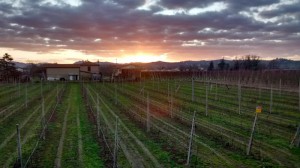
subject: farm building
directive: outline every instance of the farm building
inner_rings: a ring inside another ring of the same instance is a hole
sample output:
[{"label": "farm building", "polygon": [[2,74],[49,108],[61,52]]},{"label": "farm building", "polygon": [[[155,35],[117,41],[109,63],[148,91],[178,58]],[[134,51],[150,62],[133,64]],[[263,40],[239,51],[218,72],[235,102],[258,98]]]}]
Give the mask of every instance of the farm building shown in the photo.
[{"label": "farm building", "polygon": [[141,79],[141,69],[135,66],[131,65],[123,67],[119,70],[121,70],[121,75],[122,79],[127,80],[133,81],[137,81]]},{"label": "farm building", "polygon": [[112,79],[115,80],[120,80],[133,81],[137,81],[141,79],[141,69],[139,67],[131,65],[130,65],[123,67],[115,70],[115,71],[112,76]]},{"label": "farm building", "polygon": [[56,80],[68,80],[72,81],[81,80],[99,80],[101,79],[101,75],[99,71],[99,65],[95,63],[89,62],[84,62],[80,64],[44,64],[43,66],[45,70],[46,78],[46,79],[51,81]]}]

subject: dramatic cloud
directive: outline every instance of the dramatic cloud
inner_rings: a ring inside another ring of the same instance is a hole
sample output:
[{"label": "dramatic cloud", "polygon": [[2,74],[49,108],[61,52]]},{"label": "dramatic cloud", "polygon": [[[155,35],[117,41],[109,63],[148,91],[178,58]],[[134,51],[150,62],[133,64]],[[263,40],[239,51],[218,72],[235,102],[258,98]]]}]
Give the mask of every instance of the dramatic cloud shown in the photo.
[{"label": "dramatic cloud", "polygon": [[72,50],[96,57],[103,60],[110,60],[117,57],[145,54],[159,57],[163,56],[165,60],[174,61],[190,59],[191,60],[210,59],[248,54],[255,54],[269,58],[283,57],[296,59],[300,59],[300,0],[226,0],[222,1],[194,0],[104,0],[69,0],[65,1],[59,0],[20,0],[12,2],[8,0],[0,0],[0,49],[3,54],[5,48],[42,53],[59,53]]}]

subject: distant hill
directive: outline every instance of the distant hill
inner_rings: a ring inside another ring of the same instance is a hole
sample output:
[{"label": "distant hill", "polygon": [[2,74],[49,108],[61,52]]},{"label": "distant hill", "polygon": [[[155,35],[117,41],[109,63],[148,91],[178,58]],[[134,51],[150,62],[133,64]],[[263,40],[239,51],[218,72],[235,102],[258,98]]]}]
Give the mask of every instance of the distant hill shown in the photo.
[{"label": "distant hill", "polygon": [[[193,67],[199,69],[207,69],[211,61],[201,60],[203,61],[192,61],[172,62],[173,63],[168,62],[164,62],[158,61],[160,62],[142,63],[130,63],[134,65],[138,65],[141,67],[145,69],[154,70],[166,69],[187,68]],[[265,60],[261,60],[259,64],[264,69],[285,69],[296,70],[300,70],[300,61],[296,61],[284,59],[276,59],[271,61]],[[212,60],[215,69],[217,69],[218,65],[219,64],[221,60]],[[225,60],[225,63],[228,63],[231,68],[234,63],[234,60]]]},{"label": "distant hill", "polygon": [[295,69],[299,70],[300,68],[300,61],[296,61],[284,59],[276,59],[268,62],[271,64],[274,64],[274,68],[285,69]]},{"label": "distant hill", "polygon": [[18,68],[22,68],[22,69],[26,67],[26,66],[29,64],[20,62],[12,61],[15,63],[15,67]]},{"label": "distant hill", "polygon": [[[164,62],[160,61],[147,63],[134,63],[118,64],[110,62],[99,62],[99,64],[102,70],[105,71],[105,68],[120,67],[129,65],[133,65],[143,68],[141,69],[152,70],[161,70],[182,69],[190,68],[203,69],[207,69],[211,61],[205,60],[201,60],[199,61],[192,61],[170,62]],[[285,69],[296,70],[300,70],[300,61],[297,61],[279,58],[280,59],[275,59],[270,61],[268,60],[261,60],[260,63],[261,66],[266,69]],[[18,62],[14,62],[16,67],[21,68],[25,68],[28,64],[26,63]],[[221,59],[217,59],[219,60],[212,60],[215,69],[218,67],[218,63],[220,63]],[[225,60],[225,62],[232,66],[234,61],[232,60]],[[74,64],[80,64],[84,61],[76,61],[78,62],[74,62]]]}]

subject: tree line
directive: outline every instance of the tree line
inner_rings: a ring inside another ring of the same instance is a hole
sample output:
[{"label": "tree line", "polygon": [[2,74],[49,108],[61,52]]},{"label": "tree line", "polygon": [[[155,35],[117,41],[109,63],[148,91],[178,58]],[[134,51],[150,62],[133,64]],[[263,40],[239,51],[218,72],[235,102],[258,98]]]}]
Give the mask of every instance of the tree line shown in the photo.
[{"label": "tree line", "polygon": [[7,53],[5,53],[1,59],[0,57],[0,81],[4,81],[9,82],[19,79],[20,75],[20,74],[15,67],[15,62],[14,64],[12,56]]},{"label": "tree line", "polygon": [[[233,71],[238,70],[261,70],[270,69],[268,70],[274,69],[272,70],[281,69],[299,69],[300,63],[299,61],[295,61],[282,58],[278,58],[271,60],[262,60],[260,56],[254,55],[246,55],[241,57],[237,57],[233,60],[226,60],[223,58],[220,60],[208,61],[210,62],[202,61],[196,61],[189,63],[184,63],[179,64],[179,70],[182,71],[193,71],[193,72],[197,71],[206,70],[210,71],[217,70],[229,70]],[[168,69],[174,69],[174,65],[173,67],[165,68]]]},{"label": "tree line", "polygon": [[215,69],[222,70],[254,70],[263,69],[264,67],[260,65],[260,63],[261,61],[259,56],[253,55],[247,55],[237,59],[239,58],[235,58],[235,59],[231,65],[228,62],[227,64],[224,58],[218,63],[216,69],[213,61],[210,62],[208,67],[207,70],[210,71]]},{"label": "tree line", "polygon": [[210,71],[215,69],[222,70],[254,70],[263,69],[264,67],[259,65],[260,61],[261,61],[259,56],[253,55],[247,55],[237,59],[236,57],[235,59],[231,65],[228,63],[226,63],[225,58],[221,59],[220,64],[219,62],[216,69],[214,66],[214,65],[213,61],[210,62],[208,67],[207,70]]}]

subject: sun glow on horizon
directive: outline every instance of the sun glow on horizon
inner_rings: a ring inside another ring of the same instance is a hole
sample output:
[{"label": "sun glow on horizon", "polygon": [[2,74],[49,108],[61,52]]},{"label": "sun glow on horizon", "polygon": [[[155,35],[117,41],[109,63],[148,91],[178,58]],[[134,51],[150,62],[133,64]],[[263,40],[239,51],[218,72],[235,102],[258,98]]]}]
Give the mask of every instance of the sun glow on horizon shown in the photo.
[{"label": "sun glow on horizon", "polygon": [[[99,60],[104,61],[110,61],[108,58],[108,60],[104,57],[98,56],[95,54],[89,54],[82,51],[72,50],[64,49],[66,50],[60,50],[49,52],[41,52],[27,51],[17,50],[9,48],[2,48],[0,47],[1,58],[4,53],[7,53],[13,57],[14,61],[26,63],[56,63],[67,64],[71,64],[77,61],[87,60],[95,62]],[[113,58],[110,59],[113,60]]]},{"label": "sun glow on horizon", "polygon": [[18,50],[10,48],[1,48],[0,46],[0,51],[2,54],[7,53],[11,55],[14,59],[14,61],[26,63],[46,63],[44,62],[51,63],[73,63],[77,61],[88,60],[94,62],[98,61],[103,62],[107,61],[108,62],[115,62],[117,58],[117,63],[130,63],[135,62],[146,63],[159,61],[172,62],[168,56],[168,53],[157,54],[152,54],[141,52],[136,52],[128,54],[124,49],[121,53],[112,53],[108,55],[102,55],[100,56],[96,53],[89,53],[82,51],[64,49],[66,50],[60,50],[49,52],[42,52],[26,51]]},{"label": "sun glow on horizon", "polygon": [[125,55],[120,58],[117,58],[117,62],[120,63],[130,63],[135,62],[146,63],[160,61],[168,61],[167,56],[167,54],[158,55],[154,55],[142,53],[137,53],[139,54],[131,55]]}]

